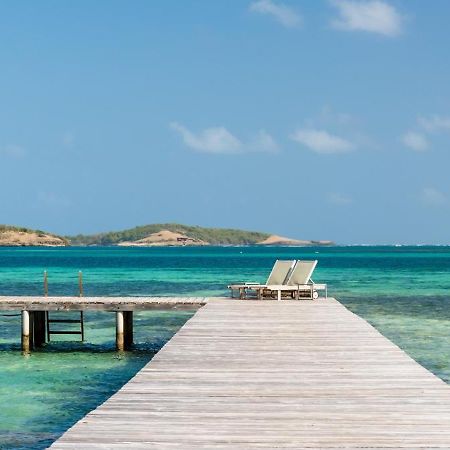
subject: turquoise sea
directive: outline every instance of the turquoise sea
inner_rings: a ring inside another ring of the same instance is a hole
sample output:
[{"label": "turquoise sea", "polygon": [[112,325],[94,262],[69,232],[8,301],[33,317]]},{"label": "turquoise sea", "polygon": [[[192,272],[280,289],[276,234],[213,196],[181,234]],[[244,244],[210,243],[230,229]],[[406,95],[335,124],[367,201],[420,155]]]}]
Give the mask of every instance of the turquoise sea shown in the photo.
[{"label": "turquoise sea", "polygon": [[[49,271],[49,295],[76,295],[78,270],[83,272],[85,295],[117,295],[198,296],[227,295],[226,284],[238,281],[264,281],[275,259],[318,259],[319,263],[314,276],[315,281],[329,283],[329,294],[336,297],[352,310],[366,319],[419,362],[450,384],[450,247],[423,247],[361,247],[283,248],[228,247],[180,248],[0,248],[0,295],[41,295],[43,291],[43,270]],[[86,340],[84,344],[71,340],[52,342],[43,349],[25,357],[20,353],[20,316],[0,316],[0,449],[40,449],[46,447],[76,421],[111,395],[143,366],[193,313],[187,312],[139,312],[135,317],[135,349],[122,355],[114,351],[114,314],[86,312]]]}]

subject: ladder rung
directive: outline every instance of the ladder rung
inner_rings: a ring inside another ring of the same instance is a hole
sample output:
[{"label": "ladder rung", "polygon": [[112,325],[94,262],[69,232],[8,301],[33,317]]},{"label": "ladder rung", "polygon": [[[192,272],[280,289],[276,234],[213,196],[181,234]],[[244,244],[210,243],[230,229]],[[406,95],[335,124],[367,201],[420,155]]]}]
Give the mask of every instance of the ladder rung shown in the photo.
[{"label": "ladder rung", "polygon": [[49,319],[48,322],[51,323],[81,323],[81,320],[79,319]]},{"label": "ladder rung", "polygon": [[80,331],[55,331],[49,330],[48,334],[77,334],[81,335],[83,333]]},{"label": "ladder rung", "polygon": [[[83,311],[79,311],[80,317],[79,319],[72,319],[54,318],[52,319],[49,315],[48,311],[46,315],[47,322],[46,327],[47,325],[47,337],[49,342],[52,335],[73,335],[80,336],[82,341],[84,341],[84,330]],[[73,330],[51,330],[51,324],[76,324],[75,328],[79,328],[79,331]]]}]

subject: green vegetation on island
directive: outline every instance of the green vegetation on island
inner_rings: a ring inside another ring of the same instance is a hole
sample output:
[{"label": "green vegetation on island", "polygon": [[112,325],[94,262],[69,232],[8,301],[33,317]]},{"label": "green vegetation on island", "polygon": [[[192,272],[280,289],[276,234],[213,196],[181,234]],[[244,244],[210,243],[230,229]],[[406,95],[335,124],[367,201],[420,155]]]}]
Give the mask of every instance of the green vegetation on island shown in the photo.
[{"label": "green vegetation on island", "polygon": [[253,245],[271,236],[267,233],[240,230],[236,229],[208,228],[196,226],[192,226],[170,223],[172,224],[155,224],[140,226],[134,228],[121,231],[108,232],[91,235],[80,235],[67,237],[70,241],[72,245],[97,245],[101,246],[116,245],[122,242],[131,242],[143,239],[154,233],[158,233],[162,230],[167,230],[175,233],[179,233],[195,240],[207,242],[212,245]]},{"label": "green vegetation on island", "polygon": [[14,226],[2,224],[0,224],[0,232],[12,231],[13,232],[31,233],[35,233],[43,235],[47,234],[47,235],[51,234],[40,230],[34,230],[29,228],[23,227]]}]

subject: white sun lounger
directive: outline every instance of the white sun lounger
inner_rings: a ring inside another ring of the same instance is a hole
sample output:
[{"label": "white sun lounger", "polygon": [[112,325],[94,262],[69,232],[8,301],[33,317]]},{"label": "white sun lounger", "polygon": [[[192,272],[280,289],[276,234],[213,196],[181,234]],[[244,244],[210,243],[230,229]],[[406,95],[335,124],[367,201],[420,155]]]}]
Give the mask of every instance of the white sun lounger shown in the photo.
[{"label": "white sun lounger", "polygon": [[318,298],[317,290],[325,290],[325,296],[327,296],[327,286],[322,284],[316,284],[312,281],[311,277],[318,262],[317,260],[309,261],[299,260],[289,275],[286,283],[284,283],[277,285],[266,285],[265,292],[277,292],[277,299],[280,301],[283,293],[294,294],[296,299],[300,299],[300,292],[309,292],[310,296],[308,297],[311,299]]},{"label": "white sun lounger", "polygon": [[231,291],[232,298],[235,290],[239,291],[239,298],[246,298],[249,290],[253,290],[260,293],[262,289],[269,285],[282,285],[286,283],[289,277],[296,262],[295,260],[276,260],[267,280],[266,284],[248,282],[236,284],[229,285],[228,287]]}]

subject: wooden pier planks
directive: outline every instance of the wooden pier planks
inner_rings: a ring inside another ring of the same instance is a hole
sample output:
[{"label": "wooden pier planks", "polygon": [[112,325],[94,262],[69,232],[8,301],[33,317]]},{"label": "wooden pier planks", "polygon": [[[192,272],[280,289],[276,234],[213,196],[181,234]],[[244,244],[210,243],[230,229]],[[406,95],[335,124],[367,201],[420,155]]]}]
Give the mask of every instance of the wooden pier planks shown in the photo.
[{"label": "wooden pier planks", "polygon": [[260,301],[212,300],[192,317],[154,358],[125,386],[102,405],[82,419],[53,444],[52,449],[247,449],[256,448],[335,449],[350,448],[379,449],[435,449],[450,448],[450,387],[418,364],[361,318],[353,314],[336,301],[331,299],[326,301]]},{"label": "wooden pier planks", "polygon": [[[26,354],[45,343],[45,327],[47,327],[47,334],[50,341],[50,334],[80,334],[84,341],[83,311],[88,310],[116,312],[116,347],[119,352],[131,347],[133,340],[133,311],[178,309],[179,310],[195,310],[208,303],[208,298],[204,297],[82,297],[81,295],[76,297],[72,296],[59,297],[39,296],[0,296],[0,310],[22,310],[22,336],[21,341],[22,351]],[[74,320],[49,320],[48,311],[81,311],[81,320],[75,320],[82,325],[80,331],[51,331],[48,324],[56,322],[74,322]],[[80,285],[80,294],[83,292]]]},{"label": "wooden pier planks", "polygon": [[43,296],[0,296],[0,310],[26,310],[31,311],[38,310],[53,311],[86,310],[109,311],[116,311],[120,310],[133,311],[156,309],[196,309],[207,303],[208,298],[204,297],[102,297],[56,296],[47,297]]}]

